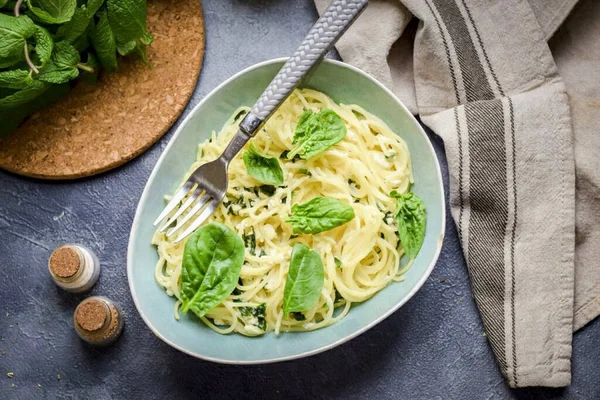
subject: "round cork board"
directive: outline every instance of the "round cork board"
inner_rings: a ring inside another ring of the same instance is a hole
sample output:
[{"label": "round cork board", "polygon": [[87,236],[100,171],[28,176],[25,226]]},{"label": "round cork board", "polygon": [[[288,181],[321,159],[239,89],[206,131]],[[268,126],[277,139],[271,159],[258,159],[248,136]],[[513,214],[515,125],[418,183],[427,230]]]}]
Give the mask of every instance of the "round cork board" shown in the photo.
[{"label": "round cork board", "polygon": [[204,51],[204,22],[200,0],[148,0],[148,28],[154,38],[154,43],[148,49],[149,66],[139,59],[120,59],[119,72],[102,75],[96,84],[77,83],[65,98],[33,115],[13,134],[0,140],[0,168],[22,175],[45,179],[73,179],[93,175],[118,167],[142,153],[158,140],[180,116],[193,92],[200,72]]}]

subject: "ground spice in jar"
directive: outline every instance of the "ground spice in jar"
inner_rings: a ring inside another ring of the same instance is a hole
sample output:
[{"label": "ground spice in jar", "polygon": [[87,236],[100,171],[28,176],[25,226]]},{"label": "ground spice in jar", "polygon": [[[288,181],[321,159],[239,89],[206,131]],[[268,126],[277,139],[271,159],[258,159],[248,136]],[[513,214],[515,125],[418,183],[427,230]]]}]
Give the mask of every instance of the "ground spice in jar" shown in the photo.
[{"label": "ground spice in jar", "polygon": [[112,343],[118,338],[122,331],[124,325],[122,315],[118,306],[110,300],[104,297],[98,296],[93,296],[82,301],[78,306],[74,314],[74,324],[76,331],[80,338],[89,343],[95,345],[107,345]]},{"label": "ground spice in jar", "polygon": [[100,271],[100,264],[95,254],[90,250],[83,246],[70,244],[61,246],[54,250],[49,259],[48,266],[51,277],[58,286],[67,291],[72,292],[82,292],[88,290],[95,284],[98,279]]}]

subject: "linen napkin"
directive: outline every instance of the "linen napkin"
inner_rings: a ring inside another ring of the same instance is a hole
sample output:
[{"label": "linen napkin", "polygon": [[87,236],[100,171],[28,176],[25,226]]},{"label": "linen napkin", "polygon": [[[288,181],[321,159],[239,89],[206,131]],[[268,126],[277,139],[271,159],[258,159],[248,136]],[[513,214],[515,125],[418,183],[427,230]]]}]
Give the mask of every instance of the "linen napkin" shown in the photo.
[{"label": "linen napkin", "polygon": [[[572,332],[600,314],[600,269],[597,261],[600,245],[600,166],[596,155],[600,149],[599,118],[600,2],[585,0],[552,40],[553,55],[547,43],[578,0],[371,0],[369,7],[337,45],[342,59],[372,74],[395,92],[422,121],[444,140],[450,172],[450,204],[467,263],[473,292],[488,338],[500,368],[511,387],[538,386],[567,386],[570,382]],[[329,0],[315,0],[318,10],[322,12]],[[414,16],[419,21],[416,28],[410,23]]]}]

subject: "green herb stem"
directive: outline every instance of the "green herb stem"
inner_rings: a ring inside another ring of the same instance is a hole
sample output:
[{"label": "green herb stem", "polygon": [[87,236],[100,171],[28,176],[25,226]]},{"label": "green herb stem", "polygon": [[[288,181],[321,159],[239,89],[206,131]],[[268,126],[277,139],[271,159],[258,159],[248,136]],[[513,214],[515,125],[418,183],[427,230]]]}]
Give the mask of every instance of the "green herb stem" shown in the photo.
[{"label": "green herb stem", "polygon": [[85,71],[90,73],[94,73],[95,72],[94,68],[88,66],[82,63],[77,63],[76,66],[78,68]]},{"label": "green herb stem", "polygon": [[20,15],[20,8],[24,0],[18,0],[15,4],[14,11],[14,15],[17,17],[21,16]]}]

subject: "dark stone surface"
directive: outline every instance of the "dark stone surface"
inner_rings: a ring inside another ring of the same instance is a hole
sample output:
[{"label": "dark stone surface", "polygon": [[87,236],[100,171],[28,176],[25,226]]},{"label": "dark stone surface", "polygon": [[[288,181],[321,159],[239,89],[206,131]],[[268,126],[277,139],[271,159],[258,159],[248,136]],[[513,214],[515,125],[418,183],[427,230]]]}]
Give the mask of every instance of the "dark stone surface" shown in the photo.
[{"label": "dark stone surface", "polygon": [[[172,349],[154,336],[138,316],[129,293],[126,275],[126,254],[129,231],[137,203],[150,172],[170,137],[169,134],[147,153],[121,168],[98,177],[66,183],[52,183],[27,179],[0,172],[0,352],[0,399],[211,398],[281,398],[468,399],[547,398],[600,399],[600,321],[593,322],[574,337],[573,384],[567,389],[526,389],[514,392],[507,388],[496,366],[471,295],[466,269],[453,224],[448,212],[447,233],[441,257],[431,277],[415,297],[381,324],[359,337],[333,350],[305,359],[263,366],[225,366],[197,360]],[[207,51],[200,82],[188,110],[219,83],[244,67],[266,59],[290,55],[317,17],[310,0],[295,1],[205,0]],[[114,346],[104,349],[96,349],[83,344],[72,329],[71,318],[74,307],[85,295],[72,295],[55,288],[47,274],[46,263],[50,250],[66,241],[86,244],[97,252],[104,267],[100,279],[90,294],[103,294],[119,302],[124,308],[126,323],[124,334]],[[431,136],[444,168],[444,180],[448,184],[441,140]],[[14,372],[14,378],[7,378],[7,372]]]}]

